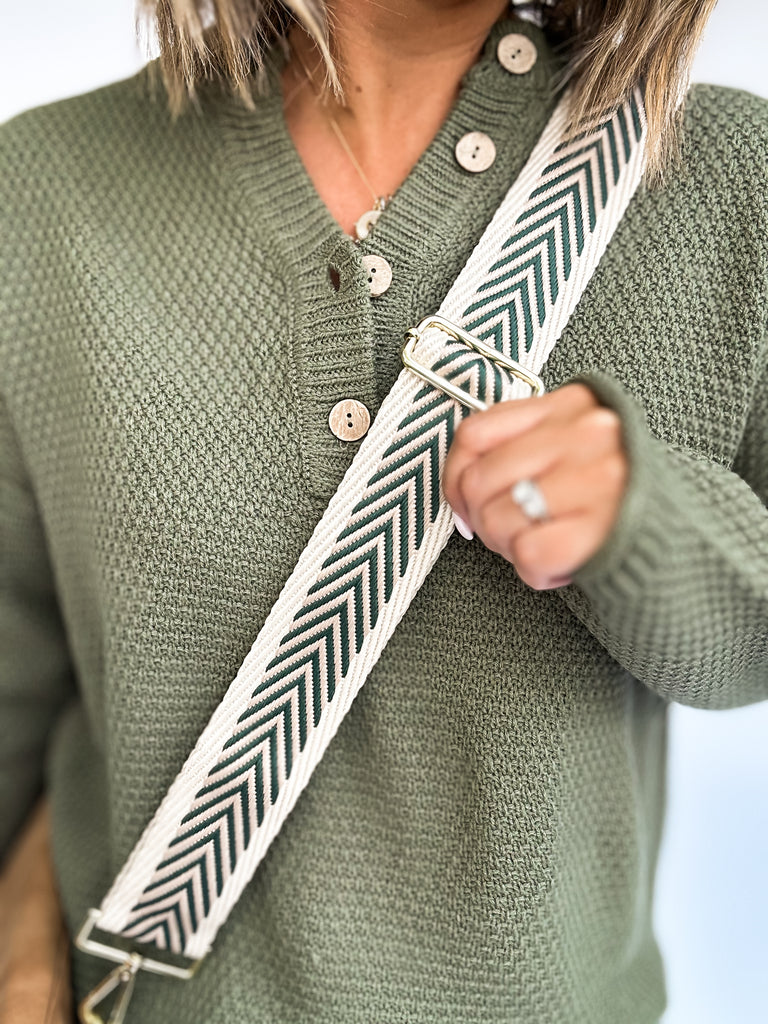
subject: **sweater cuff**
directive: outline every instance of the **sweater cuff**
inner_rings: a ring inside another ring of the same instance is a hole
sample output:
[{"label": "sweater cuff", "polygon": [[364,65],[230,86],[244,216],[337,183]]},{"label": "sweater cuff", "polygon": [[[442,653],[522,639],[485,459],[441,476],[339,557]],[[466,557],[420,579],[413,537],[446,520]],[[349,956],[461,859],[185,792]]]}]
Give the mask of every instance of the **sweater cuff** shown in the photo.
[{"label": "sweater cuff", "polygon": [[581,383],[589,387],[601,405],[612,409],[621,419],[623,442],[629,465],[628,482],[617,518],[606,540],[594,555],[574,574],[573,581],[591,596],[610,599],[618,593],[625,594],[642,590],[644,581],[664,559],[675,528],[680,526],[680,517],[669,484],[667,468],[659,458],[659,443],[649,432],[644,408],[615,378],[605,373],[596,371],[576,376],[568,383]]}]

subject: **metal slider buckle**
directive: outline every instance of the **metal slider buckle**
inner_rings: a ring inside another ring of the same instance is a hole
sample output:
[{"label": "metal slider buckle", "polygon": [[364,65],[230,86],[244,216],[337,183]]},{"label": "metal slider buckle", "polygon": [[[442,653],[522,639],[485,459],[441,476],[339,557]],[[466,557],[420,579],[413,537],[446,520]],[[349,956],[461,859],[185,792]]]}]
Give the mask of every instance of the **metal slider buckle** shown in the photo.
[{"label": "metal slider buckle", "polygon": [[96,926],[101,915],[99,910],[91,909],[75,938],[75,945],[79,950],[119,964],[79,1003],[78,1012],[81,1024],[105,1024],[103,1019],[94,1009],[111,994],[117,991],[107,1024],[122,1024],[132,995],[138,971],[142,970],[183,980],[190,980],[202,962],[202,958],[191,962],[189,967],[182,967],[112,946],[90,938],[91,933]]},{"label": "metal slider buckle", "polygon": [[429,328],[437,328],[504,369],[530,387],[533,395],[539,396],[545,393],[545,387],[540,377],[503,353],[479,339],[448,319],[438,314],[432,314],[423,319],[416,327],[412,327],[406,332],[401,354],[403,364],[420,378],[474,411],[484,411],[489,407],[486,403],[470,394],[418,361],[414,354],[415,346]]}]

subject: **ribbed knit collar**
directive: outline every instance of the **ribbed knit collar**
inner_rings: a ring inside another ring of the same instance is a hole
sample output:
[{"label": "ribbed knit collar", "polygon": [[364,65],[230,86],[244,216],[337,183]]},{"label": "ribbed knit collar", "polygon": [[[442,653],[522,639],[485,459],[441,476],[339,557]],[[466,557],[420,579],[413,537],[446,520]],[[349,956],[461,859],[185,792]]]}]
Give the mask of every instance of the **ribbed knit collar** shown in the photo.
[{"label": "ribbed knit collar", "polygon": [[[510,185],[515,180],[554,107],[553,77],[560,64],[539,27],[511,16],[494,24],[479,59],[465,76],[457,99],[441,128],[397,192],[369,238],[356,244],[342,231],[319,196],[296,151],[283,116],[279,72],[285,60],[277,46],[267,57],[268,94],[257,99],[255,110],[247,110],[240,102],[213,89],[204,101],[218,140],[214,157],[222,185],[265,251],[272,253],[285,283],[285,335],[293,346],[296,362],[297,416],[302,435],[310,488],[324,500],[329,497],[358,447],[335,439],[327,428],[328,410],[339,399],[352,396],[365,403],[374,415],[400,370],[399,351],[404,329],[439,305]],[[493,139],[498,154],[487,171],[471,175],[455,161],[455,142],[470,131],[482,131]],[[534,42],[539,57],[527,74],[511,74],[500,65],[496,55],[499,39],[511,32],[524,34]],[[385,294],[371,301],[361,260],[365,254],[384,256],[393,269],[393,283]],[[338,272],[341,287],[333,289],[329,268]]]},{"label": "ribbed knit collar", "polygon": [[[455,214],[468,204],[476,208],[476,189],[468,187],[467,173],[453,166],[455,141],[468,131],[483,131],[492,136],[497,146],[497,158],[492,170],[476,177],[472,185],[486,186],[497,177],[508,182],[509,162],[518,162],[528,154],[529,128],[542,127],[551,108],[553,73],[561,65],[540,28],[513,16],[495,22],[478,60],[465,75],[458,98],[439,131],[395,195],[388,212],[375,231],[400,239],[400,249],[410,249],[414,240],[438,228],[441,214],[448,223],[455,223]],[[237,100],[219,95],[214,99],[225,139],[227,163],[246,197],[253,187],[258,190],[261,210],[274,213],[277,233],[291,232],[290,215],[299,215],[295,225],[304,245],[318,235],[345,237],[316,191],[290,138],[282,111],[280,72],[286,60],[280,47],[275,46],[266,54],[265,67],[269,91],[256,100],[256,110],[248,110]],[[499,40],[511,31],[525,35],[535,43],[539,57],[530,72],[522,75],[509,74],[500,65],[495,54]]]}]

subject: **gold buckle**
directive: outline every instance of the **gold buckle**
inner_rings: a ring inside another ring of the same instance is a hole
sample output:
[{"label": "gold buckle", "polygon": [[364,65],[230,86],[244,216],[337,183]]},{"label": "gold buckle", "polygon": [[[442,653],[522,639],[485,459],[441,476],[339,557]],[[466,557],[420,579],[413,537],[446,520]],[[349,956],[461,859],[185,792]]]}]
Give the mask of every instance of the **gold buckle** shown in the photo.
[{"label": "gold buckle", "polygon": [[107,1024],[122,1024],[132,995],[138,971],[142,970],[183,980],[191,980],[204,958],[191,962],[190,966],[184,967],[168,963],[89,938],[101,915],[99,910],[91,909],[75,938],[75,945],[79,950],[119,964],[79,1004],[78,1013],[81,1024],[104,1024],[104,1019],[95,1012],[95,1008],[115,991],[117,992]]},{"label": "gold buckle", "polygon": [[412,327],[406,332],[401,354],[403,364],[420,378],[474,411],[484,411],[489,407],[486,403],[470,394],[418,361],[414,354],[415,346],[422,337],[425,331],[431,328],[437,328],[456,340],[463,343],[529,386],[533,395],[539,396],[545,393],[544,384],[540,377],[522,365],[468,332],[448,319],[438,314],[432,314],[423,319],[416,327]]}]

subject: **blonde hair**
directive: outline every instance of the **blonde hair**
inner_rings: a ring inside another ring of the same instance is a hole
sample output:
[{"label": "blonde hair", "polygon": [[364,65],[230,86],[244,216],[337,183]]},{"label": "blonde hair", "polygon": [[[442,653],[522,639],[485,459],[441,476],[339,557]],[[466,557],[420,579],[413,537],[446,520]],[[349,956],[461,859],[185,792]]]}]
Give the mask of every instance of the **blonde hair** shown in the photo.
[{"label": "blonde hair", "polygon": [[[637,81],[644,81],[648,128],[648,177],[657,182],[679,151],[679,125],[693,57],[716,0],[533,0],[524,6],[533,10],[549,37],[568,57],[561,83],[573,86],[572,120],[576,131],[599,120],[606,110],[622,102]],[[297,20],[314,40],[325,61],[327,86],[340,97],[341,86],[333,55],[332,33],[324,0],[138,0],[139,19],[149,16],[159,45],[160,65],[172,112],[177,115],[195,94],[196,85],[209,78],[220,79],[249,106],[262,81],[263,51],[276,40],[285,40],[290,25]]]}]

